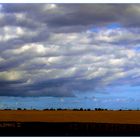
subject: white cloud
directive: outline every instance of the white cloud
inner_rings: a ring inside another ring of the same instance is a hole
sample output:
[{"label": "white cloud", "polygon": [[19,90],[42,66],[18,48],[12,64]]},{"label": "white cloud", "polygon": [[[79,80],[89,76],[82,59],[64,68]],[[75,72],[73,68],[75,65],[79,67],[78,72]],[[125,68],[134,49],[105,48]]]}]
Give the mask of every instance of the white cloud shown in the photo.
[{"label": "white cloud", "polygon": [[0,79],[3,80],[9,81],[13,81],[21,79],[23,75],[21,71],[14,71],[10,70],[12,71],[8,71],[2,72],[0,74]]}]

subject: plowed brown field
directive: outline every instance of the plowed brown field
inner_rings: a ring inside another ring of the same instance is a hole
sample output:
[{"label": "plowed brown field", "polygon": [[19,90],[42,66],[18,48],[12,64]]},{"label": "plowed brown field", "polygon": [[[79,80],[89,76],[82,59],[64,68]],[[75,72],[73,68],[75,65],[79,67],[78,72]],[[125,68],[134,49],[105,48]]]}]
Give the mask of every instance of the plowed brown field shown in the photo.
[{"label": "plowed brown field", "polygon": [[25,122],[89,122],[106,123],[115,123],[134,124],[140,124],[140,111],[0,111],[0,122],[4,121],[8,121]]}]

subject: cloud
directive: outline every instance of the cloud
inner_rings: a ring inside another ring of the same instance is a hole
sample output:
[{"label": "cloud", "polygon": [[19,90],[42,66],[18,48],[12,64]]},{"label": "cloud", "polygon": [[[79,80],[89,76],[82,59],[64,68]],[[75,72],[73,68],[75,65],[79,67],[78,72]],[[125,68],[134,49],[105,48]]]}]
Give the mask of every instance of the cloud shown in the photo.
[{"label": "cloud", "polygon": [[138,4],[3,4],[1,17],[2,19],[0,23],[1,26],[9,25],[26,27],[30,29],[33,29],[48,26],[51,31],[56,32],[75,32],[83,30],[91,26],[95,27],[98,26],[100,27],[108,24],[116,22],[121,24],[122,26],[131,27],[139,27],[139,12],[140,12]]},{"label": "cloud", "polygon": [[[139,19],[139,5],[131,4],[83,4],[6,4],[2,4],[2,9],[0,15],[0,30],[1,28],[0,38],[0,96],[19,96],[23,97],[36,96],[70,97],[75,97],[77,93],[80,94],[88,92],[98,92],[98,90],[104,90],[107,86],[126,85],[135,85],[139,84],[139,74],[140,66],[138,62],[140,58],[139,49],[139,23],[137,19]],[[110,28],[106,26],[114,23],[119,23],[121,27]]]}]

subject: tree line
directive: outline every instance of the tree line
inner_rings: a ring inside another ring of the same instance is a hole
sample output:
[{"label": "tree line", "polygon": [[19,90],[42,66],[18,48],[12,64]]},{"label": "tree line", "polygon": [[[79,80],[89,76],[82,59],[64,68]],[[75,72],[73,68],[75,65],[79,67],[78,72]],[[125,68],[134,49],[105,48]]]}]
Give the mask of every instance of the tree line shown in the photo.
[{"label": "tree line", "polygon": [[[47,111],[67,111],[65,110],[70,111],[113,111],[111,109],[101,108],[96,108],[92,109],[88,108],[87,109],[83,108],[76,108],[70,109],[64,108],[66,109],[62,108],[46,108],[41,110],[45,111],[49,110]],[[37,110],[35,111],[39,110],[34,108],[30,109],[22,108],[13,109],[8,108],[4,109],[1,110]],[[123,111],[123,109],[118,109],[118,111]],[[130,111],[131,111],[131,109],[127,109]],[[138,108],[137,110],[139,110]]]}]

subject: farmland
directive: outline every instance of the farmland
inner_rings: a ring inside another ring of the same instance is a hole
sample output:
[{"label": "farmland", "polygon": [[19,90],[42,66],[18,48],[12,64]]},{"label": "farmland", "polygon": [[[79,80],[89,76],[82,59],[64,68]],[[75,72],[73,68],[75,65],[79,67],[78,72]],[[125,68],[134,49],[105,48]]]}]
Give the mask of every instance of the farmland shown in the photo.
[{"label": "farmland", "polygon": [[3,136],[139,136],[140,134],[140,111],[67,111],[50,111],[18,110],[20,111],[13,110],[9,111],[1,110],[0,113],[0,135]]},{"label": "farmland", "polygon": [[6,121],[25,122],[88,122],[105,123],[112,123],[131,124],[140,124],[140,111],[43,111],[23,110],[19,111],[14,110],[10,111],[0,111],[0,121]]}]

